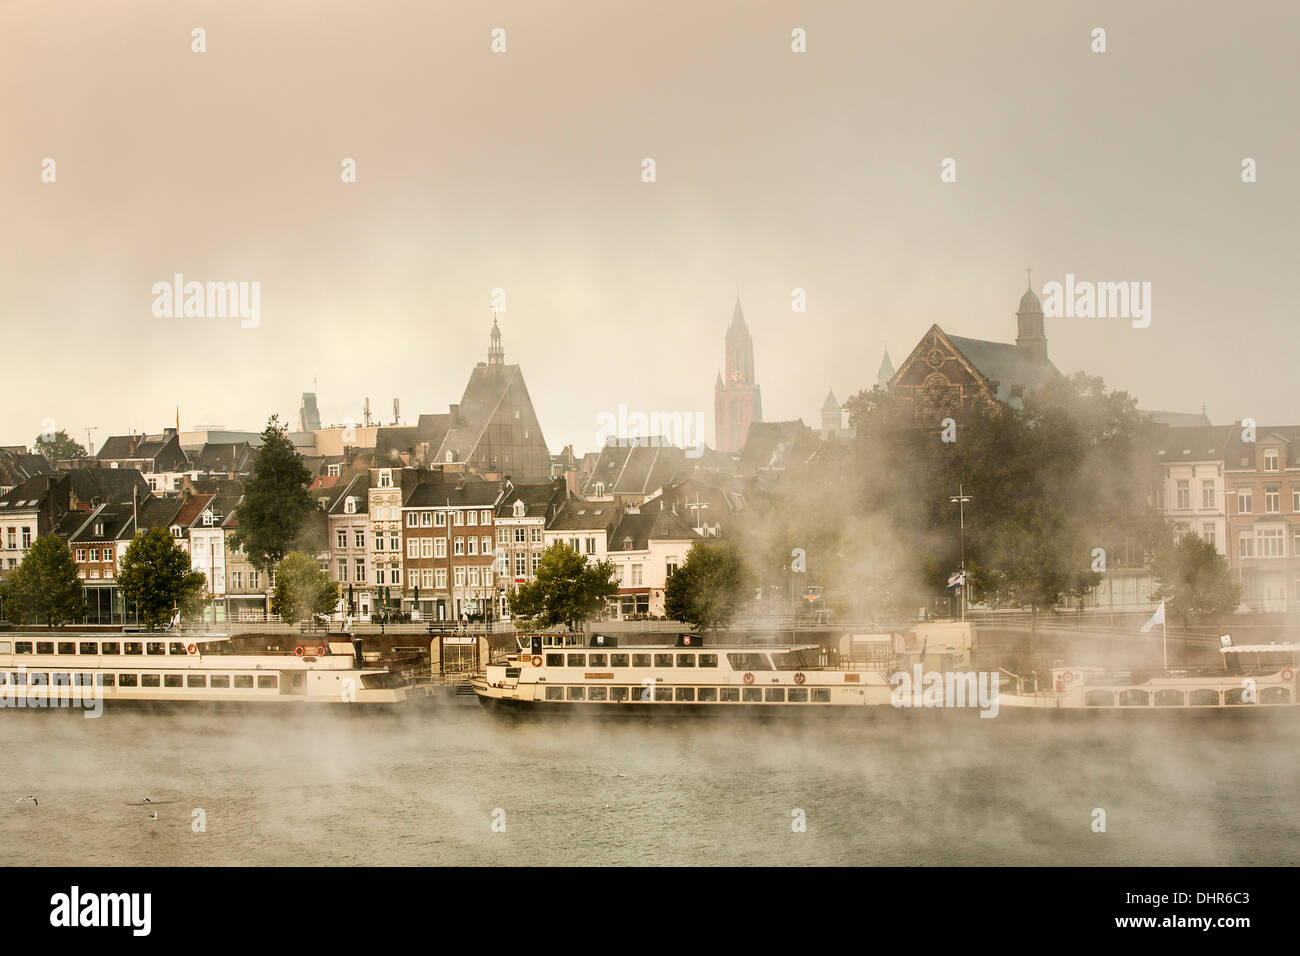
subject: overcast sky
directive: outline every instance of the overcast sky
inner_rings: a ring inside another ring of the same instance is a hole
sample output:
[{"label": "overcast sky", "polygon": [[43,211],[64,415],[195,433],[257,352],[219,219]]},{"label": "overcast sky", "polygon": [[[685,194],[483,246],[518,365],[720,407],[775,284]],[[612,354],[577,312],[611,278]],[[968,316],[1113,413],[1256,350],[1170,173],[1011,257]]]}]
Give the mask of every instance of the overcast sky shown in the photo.
[{"label": "overcast sky", "polygon": [[[300,392],[315,388],[325,423],[359,416],[364,396],[387,421],[396,395],[407,422],[458,401],[473,363],[486,359],[492,289],[506,289],[505,360],[521,364],[550,447],[593,448],[601,411],[702,411],[712,441],[713,387],[737,290],[753,335],[765,418],[816,421],[828,387],[842,400],[873,383],[883,349],[899,364],[932,322],[955,334],[1011,341],[1028,265],[1037,288],[1072,271],[1080,279],[1152,282],[1152,325],[1137,330],[1125,319],[1047,319],[1049,354],[1063,371],[1083,369],[1137,395],[1143,407],[1207,412],[1213,421],[1299,422],[1296,299],[1300,90],[1294,57],[1300,14],[1294,1],[1252,2],[977,3],[529,2],[67,2],[2,0],[0,10],[0,305],[6,355],[0,444],[30,443],[48,417],[75,436],[162,430],[180,409],[181,424],[259,429],[273,411],[295,422]],[[180,272],[189,280],[261,282],[260,326],[219,318],[154,318],[152,285]],[[790,311],[793,287],[807,289],[807,314]],[[1241,182],[1242,158],[1257,160],[1258,183]],[[944,158],[956,158],[957,183],[939,181]],[[506,53],[490,51],[492,28],[506,29]],[[655,158],[657,182],[641,182],[642,158]],[[345,157],[357,160],[357,183],[340,181]],[[807,53],[791,52],[792,29],[806,30]],[[1106,53],[1091,52],[1093,27],[1106,29]],[[193,28],[205,29],[207,53],[191,52]],[[56,182],[40,181],[45,157],[56,160]]]}]

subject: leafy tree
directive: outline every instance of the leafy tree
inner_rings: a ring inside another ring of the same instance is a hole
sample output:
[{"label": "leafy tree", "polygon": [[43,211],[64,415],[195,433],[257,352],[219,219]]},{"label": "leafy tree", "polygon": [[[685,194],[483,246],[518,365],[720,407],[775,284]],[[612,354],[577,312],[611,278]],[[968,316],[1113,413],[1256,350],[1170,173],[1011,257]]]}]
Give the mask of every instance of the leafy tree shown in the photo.
[{"label": "leafy tree", "polygon": [[73,459],[85,459],[89,456],[85,448],[79,443],[70,437],[65,430],[60,429],[48,440],[45,435],[36,436],[33,445],[35,452],[43,455],[52,463],[58,460]]},{"label": "leafy tree", "polygon": [[298,551],[290,551],[279,563],[276,570],[276,582],[271,601],[272,612],[280,615],[282,620],[290,624],[332,613],[336,607],[339,599],[339,588],[311,557]]},{"label": "leafy tree", "polygon": [[245,484],[237,528],[231,535],[232,546],[245,552],[251,564],[264,572],[278,564],[297,543],[315,508],[306,489],[313,477],[289,439],[287,426],[279,425],[278,416],[272,415],[262,435],[262,445],[258,452],[254,476]]},{"label": "leafy tree", "polygon": [[1152,571],[1159,584],[1152,597],[1166,601],[1166,612],[1182,618],[1186,639],[1189,617],[1230,614],[1240,605],[1241,585],[1232,579],[1226,558],[1216,550],[1214,545],[1190,532],[1157,554],[1152,563]]},{"label": "leafy tree", "polygon": [[668,618],[685,621],[697,629],[710,629],[716,634],[717,630],[728,625],[752,592],[753,577],[737,545],[725,542],[711,543],[695,542],[685,561],[668,579],[665,590],[665,608]]},{"label": "leafy tree", "polygon": [[46,623],[50,628],[82,619],[84,611],[84,599],[75,561],[66,544],[56,536],[50,535],[35,540],[19,565],[11,571],[2,586],[6,615],[18,624]]},{"label": "leafy tree", "polygon": [[190,555],[178,546],[165,527],[136,532],[121,561],[119,582],[123,597],[135,607],[146,629],[156,630],[168,622],[175,610],[191,614],[207,588],[205,575],[191,570]]},{"label": "leafy tree", "polygon": [[543,552],[534,580],[521,586],[509,595],[509,604],[512,615],[525,619],[533,626],[542,627],[564,626],[571,630],[578,630],[584,622],[603,608],[607,600],[618,593],[619,588],[614,579],[615,565],[609,560],[592,563],[563,542],[556,542]]}]

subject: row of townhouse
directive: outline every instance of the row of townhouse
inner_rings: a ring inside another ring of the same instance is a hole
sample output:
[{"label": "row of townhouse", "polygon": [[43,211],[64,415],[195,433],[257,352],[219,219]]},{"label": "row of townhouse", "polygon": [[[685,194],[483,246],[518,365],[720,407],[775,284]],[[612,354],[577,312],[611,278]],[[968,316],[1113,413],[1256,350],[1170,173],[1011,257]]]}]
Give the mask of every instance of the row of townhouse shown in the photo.
[{"label": "row of townhouse", "polygon": [[1174,525],[1178,534],[1194,533],[1216,546],[1243,587],[1242,604],[1255,610],[1283,610],[1300,607],[1300,426],[1254,427],[1237,422],[1233,425],[1166,429],[1155,452],[1162,465],[1162,478],[1155,496],[1156,506]]}]

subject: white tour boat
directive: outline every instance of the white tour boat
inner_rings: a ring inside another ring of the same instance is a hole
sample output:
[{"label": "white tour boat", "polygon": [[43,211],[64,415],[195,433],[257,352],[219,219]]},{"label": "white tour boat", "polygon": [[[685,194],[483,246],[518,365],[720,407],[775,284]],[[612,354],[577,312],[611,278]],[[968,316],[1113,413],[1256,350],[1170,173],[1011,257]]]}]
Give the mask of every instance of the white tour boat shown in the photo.
[{"label": "white tour boat", "polygon": [[234,654],[229,636],[188,636],[165,633],[80,634],[58,632],[38,633],[0,632],[0,707],[35,708],[76,706],[90,709],[93,702],[225,703],[386,705],[426,696],[425,688],[410,686],[401,676],[381,667],[365,665],[351,643],[336,636],[309,640],[287,653]]},{"label": "white tour boat", "polygon": [[486,667],[486,673],[470,682],[482,705],[492,709],[553,713],[583,711],[612,714],[657,712],[702,713],[784,711],[891,705],[889,674],[878,669],[830,666],[822,649],[816,644],[747,644],[707,645],[696,634],[680,634],[675,645],[621,645],[617,637],[603,635],[539,634],[518,636],[519,652]]}]

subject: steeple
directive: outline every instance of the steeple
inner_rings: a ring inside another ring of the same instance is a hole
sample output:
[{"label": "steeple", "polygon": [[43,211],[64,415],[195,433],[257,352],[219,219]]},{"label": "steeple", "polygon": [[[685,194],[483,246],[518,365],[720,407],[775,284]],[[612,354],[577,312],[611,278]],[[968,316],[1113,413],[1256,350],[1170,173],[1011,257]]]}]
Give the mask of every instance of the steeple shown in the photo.
[{"label": "steeple", "polygon": [[883,353],[882,361],[877,373],[877,385],[883,389],[887,387],[889,382],[895,374],[895,370],[890,359],[887,349]]},{"label": "steeple", "polygon": [[493,325],[490,334],[490,345],[488,351],[488,364],[491,366],[504,364],[504,351],[501,341],[501,333],[495,316],[494,314]]},{"label": "steeple", "polygon": [[1044,315],[1040,301],[1032,289],[1032,276],[1029,285],[1020,301],[1017,313],[1018,325],[1017,346],[1030,352],[1042,359],[1047,359],[1047,341],[1044,328]]},{"label": "steeple", "polygon": [[746,325],[739,297],[737,296],[733,312],[733,316],[728,332],[733,327],[739,326],[742,330],[746,329]]},{"label": "steeple", "polygon": [[821,422],[823,431],[836,431],[840,430],[842,419],[841,408],[832,390],[830,390],[821,410]]}]

